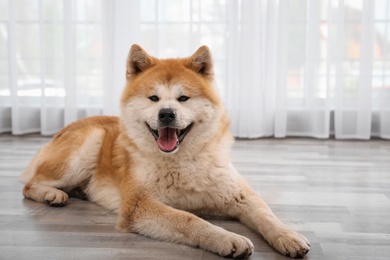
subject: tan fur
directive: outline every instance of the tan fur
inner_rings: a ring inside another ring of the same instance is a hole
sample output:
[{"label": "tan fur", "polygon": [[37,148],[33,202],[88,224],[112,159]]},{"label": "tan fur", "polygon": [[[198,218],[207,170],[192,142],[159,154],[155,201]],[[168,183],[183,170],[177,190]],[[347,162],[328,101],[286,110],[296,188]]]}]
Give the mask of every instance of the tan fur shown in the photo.
[{"label": "tan fur", "polygon": [[[256,195],[230,162],[229,151],[233,140],[229,132],[229,121],[221,102],[212,86],[213,70],[211,55],[207,47],[203,46],[190,58],[159,60],[149,55],[137,45],[133,45],[128,56],[126,73],[127,83],[121,99],[121,118],[102,116],[82,119],[66,127],[35,155],[23,176],[27,182],[23,191],[25,197],[54,206],[62,206],[66,204],[71,190],[80,189],[87,195],[88,199],[120,214],[117,227],[122,231],[138,233],[163,240],[197,246],[226,257],[247,258],[253,251],[251,240],[208,223],[190,212],[216,213],[237,218],[243,223],[259,233],[277,250],[283,254],[293,257],[303,257],[310,248],[309,241],[280,222],[263,200]],[[147,125],[154,129],[159,127],[158,112],[166,107],[175,110],[177,129],[183,129],[194,124],[178,147],[173,153],[161,152]],[[177,100],[182,95],[188,96],[190,100],[183,102]],[[154,95],[159,97],[158,103],[148,98]]]}]

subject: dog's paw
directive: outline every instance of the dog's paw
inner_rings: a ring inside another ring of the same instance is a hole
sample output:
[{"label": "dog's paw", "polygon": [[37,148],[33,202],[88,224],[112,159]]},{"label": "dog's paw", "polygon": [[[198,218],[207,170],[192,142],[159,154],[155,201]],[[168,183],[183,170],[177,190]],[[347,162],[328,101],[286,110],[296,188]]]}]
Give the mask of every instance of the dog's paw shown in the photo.
[{"label": "dog's paw", "polygon": [[279,232],[273,236],[273,238],[268,241],[270,244],[272,246],[283,255],[288,256],[292,258],[302,258],[309,252],[310,248],[310,243],[305,237],[290,229],[284,229],[283,231]]},{"label": "dog's paw", "polygon": [[65,192],[58,190],[54,191],[51,191],[46,193],[45,198],[45,203],[52,207],[62,207],[68,204],[68,196]]},{"label": "dog's paw", "polygon": [[242,259],[246,259],[252,254],[254,247],[251,241],[245,237],[229,232],[213,241],[212,250],[213,251],[226,258]]}]

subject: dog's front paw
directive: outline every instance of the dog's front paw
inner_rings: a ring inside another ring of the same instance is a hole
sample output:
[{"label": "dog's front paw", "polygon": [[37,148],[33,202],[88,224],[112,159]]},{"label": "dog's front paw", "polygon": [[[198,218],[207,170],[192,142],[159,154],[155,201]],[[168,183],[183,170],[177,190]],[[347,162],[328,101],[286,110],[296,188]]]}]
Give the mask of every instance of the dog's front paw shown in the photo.
[{"label": "dog's front paw", "polygon": [[254,247],[251,241],[245,237],[229,232],[226,233],[228,234],[224,234],[213,241],[210,249],[223,257],[227,258],[242,259],[246,259],[252,254]]},{"label": "dog's front paw", "polygon": [[282,254],[288,256],[292,258],[303,258],[307,254],[310,249],[310,243],[305,237],[290,229],[285,229],[275,234],[274,234],[273,238],[268,240],[271,246],[272,246],[278,251]]}]

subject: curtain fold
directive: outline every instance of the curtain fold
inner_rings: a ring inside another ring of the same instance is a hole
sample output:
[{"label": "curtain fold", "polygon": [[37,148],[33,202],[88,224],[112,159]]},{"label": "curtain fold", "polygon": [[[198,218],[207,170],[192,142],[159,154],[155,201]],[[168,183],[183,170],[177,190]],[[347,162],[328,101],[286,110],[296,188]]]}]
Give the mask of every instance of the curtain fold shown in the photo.
[{"label": "curtain fold", "polygon": [[103,44],[103,79],[104,83],[103,90],[103,114],[108,115],[120,115],[120,108],[119,104],[120,100],[120,96],[125,85],[125,76],[126,60],[131,44],[139,42],[140,28],[140,0],[129,0],[125,1],[121,0],[114,0],[112,1],[102,1],[103,7],[103,33],[104,37],[102,42]]},{"label": "curtain fold", "polygon": [[131,44],[138,43],[154,56],[167,57],[189,55],[204,43],[211,48],[215,61],[216,87],[224,102],[232,122],[231,127],[234,136],[244,138],[300,136],[327,138],[333,135],[338,139],[368,139],[373,136],[390,139],[390,2],[385,0],[367,0],[355,1],[337,0],[315,1],[249,0],[242,1],[230,0],[210,1],[202,0],[173,0],[169,1],[149,0],[78,1],[74,0],[4,0],[0,4],[0,37],[0,132],[11,132],[15,134],[38,132],[44,135],[51,135],[60,130],[63,126],[83,117],[102,114],[119,115],[119,100],[125,81],[125,61]]},{"label": "curtain fold", "polygon": [[[390,8],[388,1],[373,1],[365,0],[361,2],[331,1],[271,1],[264,1],[230,1],[232,22],[228,23],[229,46],[228,67],[232,66],[229,71],[226,93],[230,93],[227,101],[229,113],[232,119],[232,131],[235,136],[247,138],[266,136],[284,137],[289,136],[307,136],[319,138],[327,138],[334,134],[337,139],[368,139],[372,136],[388,138],[388,113],[390,106],[390,83],[385,79],[378,83],[376,75],[386,78],[389,72],[387,47],[390,41],[389,30],[379,30],[383,27],[388,28]],[[378,10],[383,10],[382,18]]]}]

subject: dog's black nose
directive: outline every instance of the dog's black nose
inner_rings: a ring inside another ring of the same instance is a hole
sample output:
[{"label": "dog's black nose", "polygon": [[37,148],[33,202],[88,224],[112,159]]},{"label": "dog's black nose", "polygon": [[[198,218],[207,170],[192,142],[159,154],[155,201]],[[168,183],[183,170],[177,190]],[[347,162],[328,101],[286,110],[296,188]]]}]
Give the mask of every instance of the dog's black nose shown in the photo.
[{"label": "dog's black nose", "polygon": [[164,108],[159,111],[159,116],[158,114],[159,120],[162,124],[167,125],[173,121],[176,117],[176,114],[174,110],[170,108]]}]

